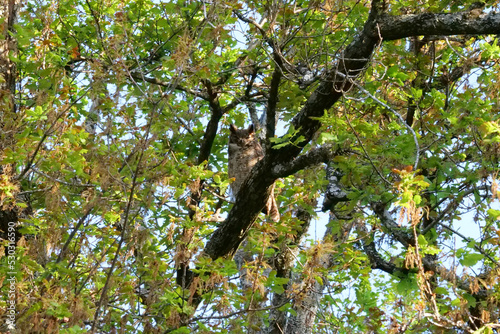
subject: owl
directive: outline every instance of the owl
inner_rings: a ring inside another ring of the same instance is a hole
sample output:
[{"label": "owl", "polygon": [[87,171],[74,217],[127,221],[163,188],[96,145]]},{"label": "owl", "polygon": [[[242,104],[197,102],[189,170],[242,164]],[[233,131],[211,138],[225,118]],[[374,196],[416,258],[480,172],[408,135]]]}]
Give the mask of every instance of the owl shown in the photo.
[{"label": "owl", "polygon": [[[250,173],[255,164],[263,158],[264,154],[261,146],[255,137],[253,124],[246,129],[237,129],[232,123],[230,126],[230,134],[228,152],[228,176],[235,179],[231,184],[232,193],[235,198],[243,183]],[[276,201],[274,197],[274,183],[271,192],[271,193],[263,210],[264,213],[269,215],[273,221],[278,222],[280,217]]]}]

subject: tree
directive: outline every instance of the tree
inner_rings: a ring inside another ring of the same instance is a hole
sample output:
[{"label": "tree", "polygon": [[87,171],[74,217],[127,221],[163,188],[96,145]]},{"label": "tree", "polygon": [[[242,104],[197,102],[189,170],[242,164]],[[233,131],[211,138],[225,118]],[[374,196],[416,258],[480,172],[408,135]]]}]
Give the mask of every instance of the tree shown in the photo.
[{"label": "tree", "polygon": [[[26,333],[189,333],[473,333],[498,333],[500,209],[497,179],[500,153],[499,2],[445,1],[307,1],[287,2],[65,1],[19,3],[12,0],[2,5],[2,41],[0,45],[1,122],[0,221],[2,244],[2,329]],[[266,154],[234,197],[228,194],[227,147],[230,123],[242,127],[253,122]],[[274,183],[282,220],[276,223],[261,213]],[[316,241],[307,233],[311,224],[321,224],[328,215],[324,236]]]}]

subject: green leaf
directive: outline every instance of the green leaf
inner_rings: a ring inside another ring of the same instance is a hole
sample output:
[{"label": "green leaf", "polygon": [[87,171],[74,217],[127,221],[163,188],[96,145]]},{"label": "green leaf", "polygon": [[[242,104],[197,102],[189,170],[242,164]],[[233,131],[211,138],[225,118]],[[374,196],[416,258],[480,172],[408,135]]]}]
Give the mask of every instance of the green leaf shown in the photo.
[{"label": "green leaf", "polygon": [[448,293],[448,290],[446,288],[442,287],[438,287],[435,289],[435,293],[438,294],[442,294],[444,295]]},{"label": "green leaf", "polygon": [[325,132],[321,132],[318,139],[318,144],[322,145],[323,144],[327,142],[335,141],[337,137],[330,133]]},{"label": "green leaf", "polygon": [[476,305],[476,298],[471,295],[467,293],[464,293],[463,296],[464,298],[467,302],[470,308],[471,307],[475,307]]},{"label": "green leaf", "polygon": [[429,244],[428,243],[424,235],[419,235],[418,238],[418,243],[420,247],[425,247]]},{"label": "green leaf", "polygon": [[422,202],[422,198],[421,196],[417,194],[417,196],[416,194],[413,198],[414,203],[417,205],[418,205]]},{"label": "green leaf", "polygon": [[473,332],[473,334],[494,334],[493,329],[488,326],[484,326],[479,329]]},{"label": "green leaf", "polygon": [[465,254],[463,258],[463,259],[460,260],[461,264],[467,267],[471,267],[475,265],[480,261],[484,259],[484,255],[477,253],[473,253],[471,254]]},{"label": "green leaf", "polygon": [[500,218],[500,210],[490,209],[488,209],[487,212],[488,216],[492,219],[495,220],[499,220]]},{"label": "green leaf", "polygon": [[406,294],[411,291],[415,291],[418,289],[418,285],[416,280],[412,277],[406,277],[402,279],[401,279],[397,285],[396,286],[397,292],[401,294]]}]

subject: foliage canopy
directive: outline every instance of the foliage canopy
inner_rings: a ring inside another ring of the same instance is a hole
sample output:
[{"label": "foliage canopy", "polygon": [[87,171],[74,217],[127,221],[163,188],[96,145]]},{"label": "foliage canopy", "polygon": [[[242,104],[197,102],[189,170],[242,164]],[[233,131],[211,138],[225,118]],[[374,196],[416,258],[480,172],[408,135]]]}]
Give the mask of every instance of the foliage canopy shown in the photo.
[{"label": "foliage canopy", "polygon": [[[493,333],[499,331],[500,219],[498,177],[500,152],[499,1],[480,2],[445,0],[423,1],[261,1],[37,0],[2,4],[0,55],[0,233],[3,248],[0,268],[2,329],[8,331],[9,300],[15,300],[15,326],[20,333],[432,333]],[[236,196],[229,196],[227,170],[227,145],[230,123],[242,127],[254,123],[266,153]],[[274,182],[282,220],[275,223],[260,213]],[[325,234],[316,238],[308,228],[316,226]]]}]

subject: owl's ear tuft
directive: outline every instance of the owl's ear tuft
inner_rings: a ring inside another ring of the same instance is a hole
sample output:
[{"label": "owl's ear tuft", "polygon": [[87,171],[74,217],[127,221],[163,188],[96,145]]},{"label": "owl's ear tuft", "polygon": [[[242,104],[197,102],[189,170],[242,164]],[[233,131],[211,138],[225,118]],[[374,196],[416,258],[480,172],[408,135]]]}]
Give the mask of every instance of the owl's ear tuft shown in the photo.
[{"label": "owl's ear tuft", "polygon": [[234,124],[230,124],[230,130],[232,133],[236,133],[237,129]]},{"label": "owl's ear tuft", "polygon": [[252,124],[250,124],[247,130],[249,133],[249,134],[253,134],[254,132],[254,125]]}]

